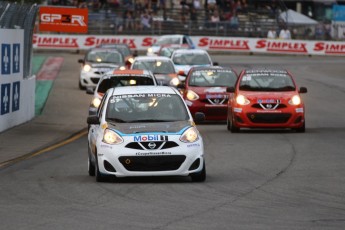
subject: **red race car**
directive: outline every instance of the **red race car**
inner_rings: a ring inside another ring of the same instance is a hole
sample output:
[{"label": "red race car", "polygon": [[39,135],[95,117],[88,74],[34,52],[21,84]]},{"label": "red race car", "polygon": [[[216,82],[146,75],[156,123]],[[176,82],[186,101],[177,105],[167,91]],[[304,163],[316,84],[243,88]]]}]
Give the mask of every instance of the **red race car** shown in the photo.
[{"label": "red race car", "polygon": [[300,96],[301,93],[307,93],[307,88],[303,87],[297,88],[296,84],[291,74],[285,70],[280,70],[259,69],[255,70],[244,70],[241,72],[235,87],[228,87],[227,92],[232,93],[228,102],[228,106],[227,127],[230,132],[239,132],[241,128],[289,128],[301,132],[305,132],[305,111],[304,104]]},{"label": "red race car", "polygon": [[237,78],[237,74],[233,69],[217,66],[210,66],[206,67],[193,67],[188,73],[185,82],[181,87],[183,96],[193,117],[198,112],[204,113],[205,117],[205,121],[225,121],[227,116],[227,104],[229,95],[226,91],[227,87],[234,87]]}]

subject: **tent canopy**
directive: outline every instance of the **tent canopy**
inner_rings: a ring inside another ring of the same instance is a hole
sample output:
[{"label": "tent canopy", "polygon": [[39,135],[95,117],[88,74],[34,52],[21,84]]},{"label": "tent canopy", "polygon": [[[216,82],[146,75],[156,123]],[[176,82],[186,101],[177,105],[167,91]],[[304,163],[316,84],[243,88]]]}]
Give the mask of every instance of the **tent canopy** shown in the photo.
[{"label": "tent canopy", "polygon": [[287,10],[289,11],[285,11],[280,14],[280,18],[288,24],[318,24],[318,22],[317,21],[310,18],[302,14],[290,9]]}]

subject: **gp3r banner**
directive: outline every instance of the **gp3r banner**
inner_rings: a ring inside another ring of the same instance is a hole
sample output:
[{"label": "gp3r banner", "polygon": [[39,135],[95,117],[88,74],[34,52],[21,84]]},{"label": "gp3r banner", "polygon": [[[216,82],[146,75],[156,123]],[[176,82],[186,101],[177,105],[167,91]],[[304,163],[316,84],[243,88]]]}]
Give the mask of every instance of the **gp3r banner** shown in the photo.
[{"label": "gp3r banner", "polygon": [[70,33],[88,33],[88,8],[79,8],[57,7],[47,7],[41,6],[39,12],[39,30],[42,31],[65,32]]}]

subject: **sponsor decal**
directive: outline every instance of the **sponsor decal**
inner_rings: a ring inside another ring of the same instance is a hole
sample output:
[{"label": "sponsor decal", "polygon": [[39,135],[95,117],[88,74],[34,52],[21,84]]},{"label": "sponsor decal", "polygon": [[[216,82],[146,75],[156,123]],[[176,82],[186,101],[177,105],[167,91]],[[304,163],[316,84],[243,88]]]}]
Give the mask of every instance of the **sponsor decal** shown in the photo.
[{"label": "sponsor decal", "polygon": [[78,33],[87,33],[88,29],[88,8],[82,8],[50,7],[40,6],[39,17],[39,30],[42,31],[67,32]]},{"label": "sponsor decal", "polygon": [[160,152],[136,152],[135,155],[138,156],[145,156],[160,155],[170,155],[173,153],[169,152],[165,152],[164,151]]},{"label": "sponsor decal", "polygon": [[238,50],[250,50],[249,45],[248,46],[249,41],[248,40],[234,39],[213,38],[201,38],[199,42],[198,46],[203,47],[209,47],[209,49]]},{"label": "sponsor decal", "polygon": [[255,112],[260,113],[282,113],[282,111],[278,110],[258,110]]},{"label": "sponsor decal", "polygon": [[206,97],[208,99],[220,99],[227,98],[227,95],[223,94],[207,94]]},{"label": "sponsor decal", "polygon": [[139,136],[134,136],[134,141],[137,142],[156,141],[168,141],[168,136],[158,135],[137,135]]},{"label": "sponsor decal", "polygon": [[296,113],[304,113],[304,109],[302,108],[296,108]]},{"label": "sponsor decal", "polygon": [[270,99],[259,99],[258,98],[257,103],[263,104],[261,103],[269,103],[273,104],[276,103],[280,103],[280,100]]},{"label": "sponsor decal", "polygon": [[193,104],[194,103],[188,100],[185,100],[185,102],[187,105],[188,106],[192,106]]},{"label": "sponsor decal", "polygon": [[143,37],[142,44],[140,44],[144,47],[148,47],[154,45],[152,44],[156,43],[156,39],[151,37],[145,37],[144,39]]},{"label": "sponsor decal", "polygon": [[318,42],[317,44],[316,42],[313,50],[319,52],[321,51],[326,53],[327,54],[345,54],[345,44],[341,44],[331,43],[330,44],[323,42]]},{"label": "sponsor decal", "polygon": [[137,47],[135,43],[135,38],[123,38],[107,37],[103,37],[89,36],[91,37],[86,37],[84,44],[84,45],[88,47],[93,47],[102,44],[112,44],[116,43],[116,44],[120,43],[124,43],[128,45],[131,49],[136,49]]},{"label": "sponsor decal", "polygon": [[194,143],[192,144],[188,144],[187,147],[200,147],[200,144],[198,143]]},{"label": "sponsor decal", "polygon": [[242,112],[242,108],[234,108],[234,112],[241,113]]},{"label": "sponsor decal", "polygon": [[130,126],[129,129],[139,129],[147,127],[144,125],[133,125],[135,126]]},{"label": "sponsor decal", "polygon": [[101,148],[105,148],[112,149],[112,146],[107,145],[103,144],[100,145]]},{"label": "sponsor decal", "polygon": [[207,93],[224,93],[226,92],[226,88],[224,87],[211,87],[213,88],[209,88],[204,91]]},{"label": "sponsor decal", "polygon": [[256,46],[257,49],[267,49],[267,51],[276,52],[282,52],[301,53],[307,53],[307,47],[306,49],[307,43],[303,42],[298,42],[280,41],[260,40],[258,40]]},{"label": "sponsor decal", "polygon": [[57,37],[59,36],[40,37],[36,35],[34,35],[33,38],[33,44],[34,44],[38,47],[47,47],[66,48],[79,48],[78,41],[77,43],[77,38],[69,37]]},{"label": "sponsor decal", "polygon": [[155,97],[171,97],[171,94],[158,94],[152,93],[150,94],[132,94],[120,95],[116,95],[112,97],[115,98],[135,98],[139,97],[143,98],[150,97],[148,98]]}]

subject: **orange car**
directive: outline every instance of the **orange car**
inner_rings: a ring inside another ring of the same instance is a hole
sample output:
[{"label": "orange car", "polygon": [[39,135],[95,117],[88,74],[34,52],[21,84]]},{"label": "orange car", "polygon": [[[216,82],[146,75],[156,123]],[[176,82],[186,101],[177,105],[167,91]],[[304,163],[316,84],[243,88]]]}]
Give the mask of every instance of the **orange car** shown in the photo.
[{"label": "orange car", "polygon": [[287,128],[292,129],[298,132],[305,132],[305,109],[303,101],[300,96],[301,93],[307,93],[307,88],[303,87],[297,88],[296,84],[291,74],[285,70],[261,69],[255,70],[242,70],[235,87],[228,87],[227,92],[232,93],[228,102],[227,129],[232,132],[239,132],[241,128]]}]

